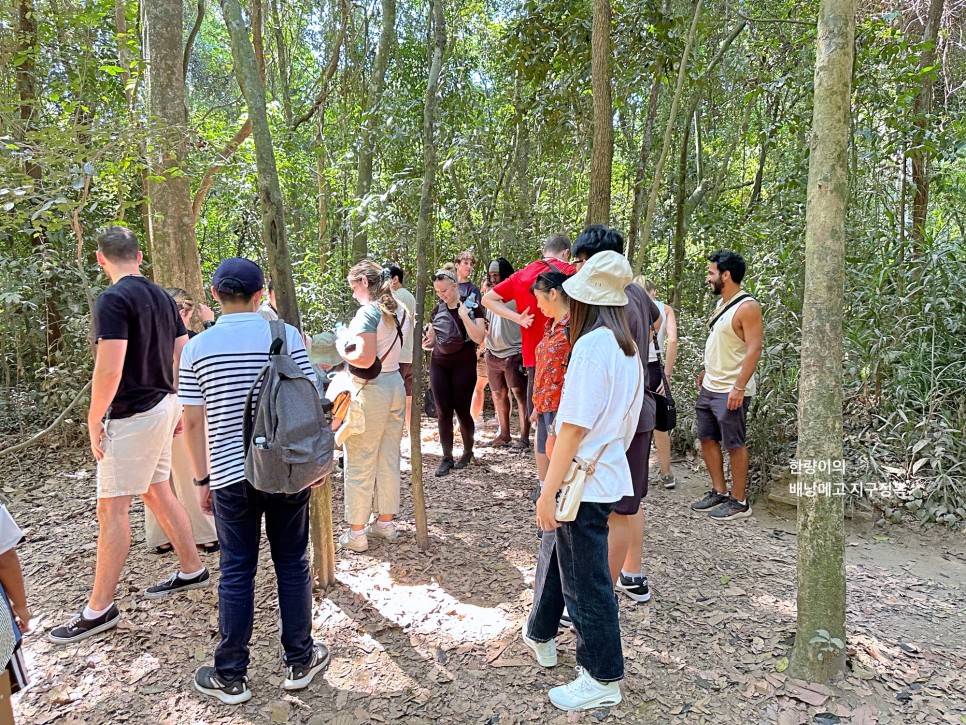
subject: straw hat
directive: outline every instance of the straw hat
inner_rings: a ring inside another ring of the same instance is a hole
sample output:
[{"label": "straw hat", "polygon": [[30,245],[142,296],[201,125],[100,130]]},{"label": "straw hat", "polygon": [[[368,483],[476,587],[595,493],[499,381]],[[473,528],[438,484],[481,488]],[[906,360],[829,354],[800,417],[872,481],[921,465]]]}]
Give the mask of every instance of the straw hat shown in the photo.
[{"label": "straw hat", "polygon": [[319,365],[334,366],[344,362],[336,349],[336,336],[334,332],[330,331],[326,331],[313,336],[308,354],[309,359],[311,363]]},{"label": "straw hat", "polygon": [[624,290],[632,282],[633,272],[630,265],[624,256],[614,251],[602,251],[593,256],[583,264],[577,272],[563,283],[563,288],[569,297],[586,304],[601,306],[624,306],[629,302]]}]

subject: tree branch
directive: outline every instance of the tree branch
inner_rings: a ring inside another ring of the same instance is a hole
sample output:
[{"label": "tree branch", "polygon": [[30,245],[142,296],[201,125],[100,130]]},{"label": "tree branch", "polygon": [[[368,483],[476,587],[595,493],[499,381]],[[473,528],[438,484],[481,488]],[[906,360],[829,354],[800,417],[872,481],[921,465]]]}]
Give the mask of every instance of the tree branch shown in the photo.
[{"label": "tree branch", "polygon": [[802,21],[787,19],[765,18],[754,18],[746,16],[740,12],[736,15],[748,22],[757,23],[767,23],[790,24],[798,25],[812,28],[816,28],[816,23],[812,22]]},{"label": "tree branch", "polygon": [[0,456],[14,453],[27,448],[43,438],[56,428],[66,417],[75,406],[90,389],[92,385],[92,380],[88,382],[69,404],[49,426],[26,440],[2,450],[0,450]]},{"label": "tree branch", "polygon": [[334,45],[331,57],[324,73],[322,85],[318,95],[309,109],[301,116],[295,119],[292,125],[293,130],[298,128],[301,124],[311,119],[318,109],[326,100],[330,92],[329,82],[334,75],[338,67],[342,45],[346,37],[349,13],[349,4],[346,0],[341,3],[342,15],[340,29]]},{"label": "tree branch", "polygon": [[251,133],[252,129],[250,120],[246,120],[244,124],[222,151],[220,155],[220,160],[212,165],[207,169],[193,198],[192,207],[194,218],[198,219],[205,199],[213,184],[217,174],[228,162],[230,158]]},{"label": "tree branch", "polygon": [[187,78],[189,62],[194,42],[203,22],[205,13],[205,0],[198,0],[197,5],[197,15],[193,26],[186,41],[183,58],[183,74],[185,79]]}]

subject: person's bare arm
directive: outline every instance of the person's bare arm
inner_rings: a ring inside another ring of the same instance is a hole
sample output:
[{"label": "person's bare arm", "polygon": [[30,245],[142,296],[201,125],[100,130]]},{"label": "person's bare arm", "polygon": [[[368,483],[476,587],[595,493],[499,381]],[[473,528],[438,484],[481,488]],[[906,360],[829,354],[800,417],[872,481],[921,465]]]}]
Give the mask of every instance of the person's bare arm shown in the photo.
[{"label": "person's bare arm", "polygon": [[527,328],[532,324],[534,317],[530,312],[530,308],[528,307],[520,313],[509,307],[499,295],[493,289],[483,295],[482,302],[483,307],[501,317],[509,320],[518,324],[523,328]]},{"label": "person's bare arm", "polygon": [[537,527],[548,532],[561,526],[555,519],[556,498],[557,494],[563,485],[563,480],[577,452],[580,443],[589,431],[585,428],[568,423],[562,423],[557,433],[547,474],[542,487],[540,496],[537,503],[536,516]]},{"label": "person's bare arm", "polygon": [[[205,405],[185,405],[184,410],[184,439],[194,479],[201,481],[209,475],[207,441],[205,433],[206,409]],[[196,493],[198,497],[200,507],[204,513],[211,514],[210,486],[206,485],[196,487]]]},{"label": "person's bare arm", "polygon": [[665,305],[665,326],[666,330],[665,347],[665,357],[664,362],[665,374],[670,380],[678,350],[678,333],[675,313],[672,307]]},{"label": "person's bare arm", "polygon": [[15,546],[0,555],[0,583],[7,595],[14,615],[22,633],[30,632],[30,619],[31,615],[28,607],[22,569]]},{"label": "person's bare arm", "polygon": [[103,420],[117,392],[121,380],[128,341],[100,339],[97,345],[97,354],[92,379],[91,400],[88,413],[88,423],[91,449],[96,460],[99,461],[105,456],[100,442],[103,435]]},{"label": "person's bare arm", "polygon": [[733,328],[738,336],[744,340],[747,350],[735,385],[728,398],[728,409],[735,410],[741,407],[745,393],[745,389],[754,372],[762,354],[763,336],[763,321],[760,307],[757,302],[752,301],[741,304],[732,321]]},{"label": "person's bare arm", "polygon": [[478,345],[484,341],[486,335],[484,319],[480,318],[474,318],[468,309],[465,304],[461,304],[458,313],[462,319],[466,328],[467,334],[472,341]]},{"label": "person's bare arm", "polygon": [[349,344],[355,343],[355,348],[350,351],[346,351],[344,346],[339,346],[339,352],[341,356],[345,361],[354,366],[360,368],[369,368],[374,362],[377,356],[376,352],[377,336],[377,332],[363,332],[353,338],[347,338],[346,341]]}]

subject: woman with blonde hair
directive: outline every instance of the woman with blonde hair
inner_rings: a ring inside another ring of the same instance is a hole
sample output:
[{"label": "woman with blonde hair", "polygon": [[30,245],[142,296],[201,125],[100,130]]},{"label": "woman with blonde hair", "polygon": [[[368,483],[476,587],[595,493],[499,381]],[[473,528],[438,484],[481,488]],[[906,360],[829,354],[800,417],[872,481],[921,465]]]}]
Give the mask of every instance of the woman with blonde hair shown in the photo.
[{"label": "woman with blonde hair", "polygon": [[[667,304],[657,300],[657,287],[652,281],[641,275],[634,279],[635,283],[644,288],[654,302],[660,313],[660,327],[648,348],[648,359],[647,366],[649,390],[665,395],[661,365],[659,361],[660,352],[664,352],[663,367],[664,376],[670,381],[678,349],[678,336],[675,311]],[[660,480],[666,489],[676,488],[676,479],[671,470],[670,432],[654,429],[654,442],[660,468]]]},{"label": "woman with blonde hair", "polygon": [[[185,508],[189,518],[197,547],[205,553],[213,553],[219,550],[213,516],[202,513],[193,484],[193,475],[184,436],[177,433],[172,442],[171,478],[170,484],[177,498]],[[190,328],[191,319],[196,311],[205,329],[214,324],[214,312],[205,304],[196,304],[188,292],[180,288],[168,288],[164,290],[175,300],[180,315],[188,331],[189,338],[199,334]],[[145,506],[145,538],[147,546],[159,554],[173,552],[173,547],[162,530],[155,515],[149,508]]]},{"label": "woman with blonde hair", "polygon": [[[365,432],[347,438],[344,445],[345,464],[344,483],[345,516],[350,528],[338,539],[342,547],[357,552],[367,551],[369,536],[394,541],[398,535],[393,519],[398,512],[400,493],[400,446],[405,416],[405,388],[399,369],[399,361],[408,324],[406,310],[392,295],[389,271],[370,260],[362,260],[350,269],[347,280],[360,307],[350,324],[338,333],[337,349],[349,367],[365,419]],[[369,525],[373,507],[377,514],[376,521]]]},{"label": "woman with blonde hair", "polygon": [[[437,476],[447,475],[452,469],[464,469],[473,459],[475,427],[471,405],[477,378],[476,363],[476,347],[485,340],[484,310],[477,300],[461,300],[456,272],[453,264],[447,264],[433,275],[434,290],[441,301],[430,313],[431,324],[427,326],[422,341],[423,350],[432,350],[430,370],[430,385],[436,406],[440,441],[443,457],[436,472]],[[453,413],[458,417],[463,445],[463,452],[459,460],[454,461],[453,454],[454,431],[453,426]]]}]

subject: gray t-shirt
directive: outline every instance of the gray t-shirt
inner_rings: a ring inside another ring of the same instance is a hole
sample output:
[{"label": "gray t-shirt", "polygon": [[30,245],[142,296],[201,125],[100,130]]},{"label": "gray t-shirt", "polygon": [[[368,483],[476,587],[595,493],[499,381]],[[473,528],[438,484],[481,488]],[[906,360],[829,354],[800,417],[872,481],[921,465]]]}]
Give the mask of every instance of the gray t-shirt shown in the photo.
[{"label": "gray t-shirt", "polygon": [[[487,310],[486,317],[489,328],[485,341],[486,350],[498,358],[504,359],[517,354],[522,354],[522,333],[519,324],[506,319]],[[516,301],[511,300],[505,304],[512,310],[516,312]]]}]

